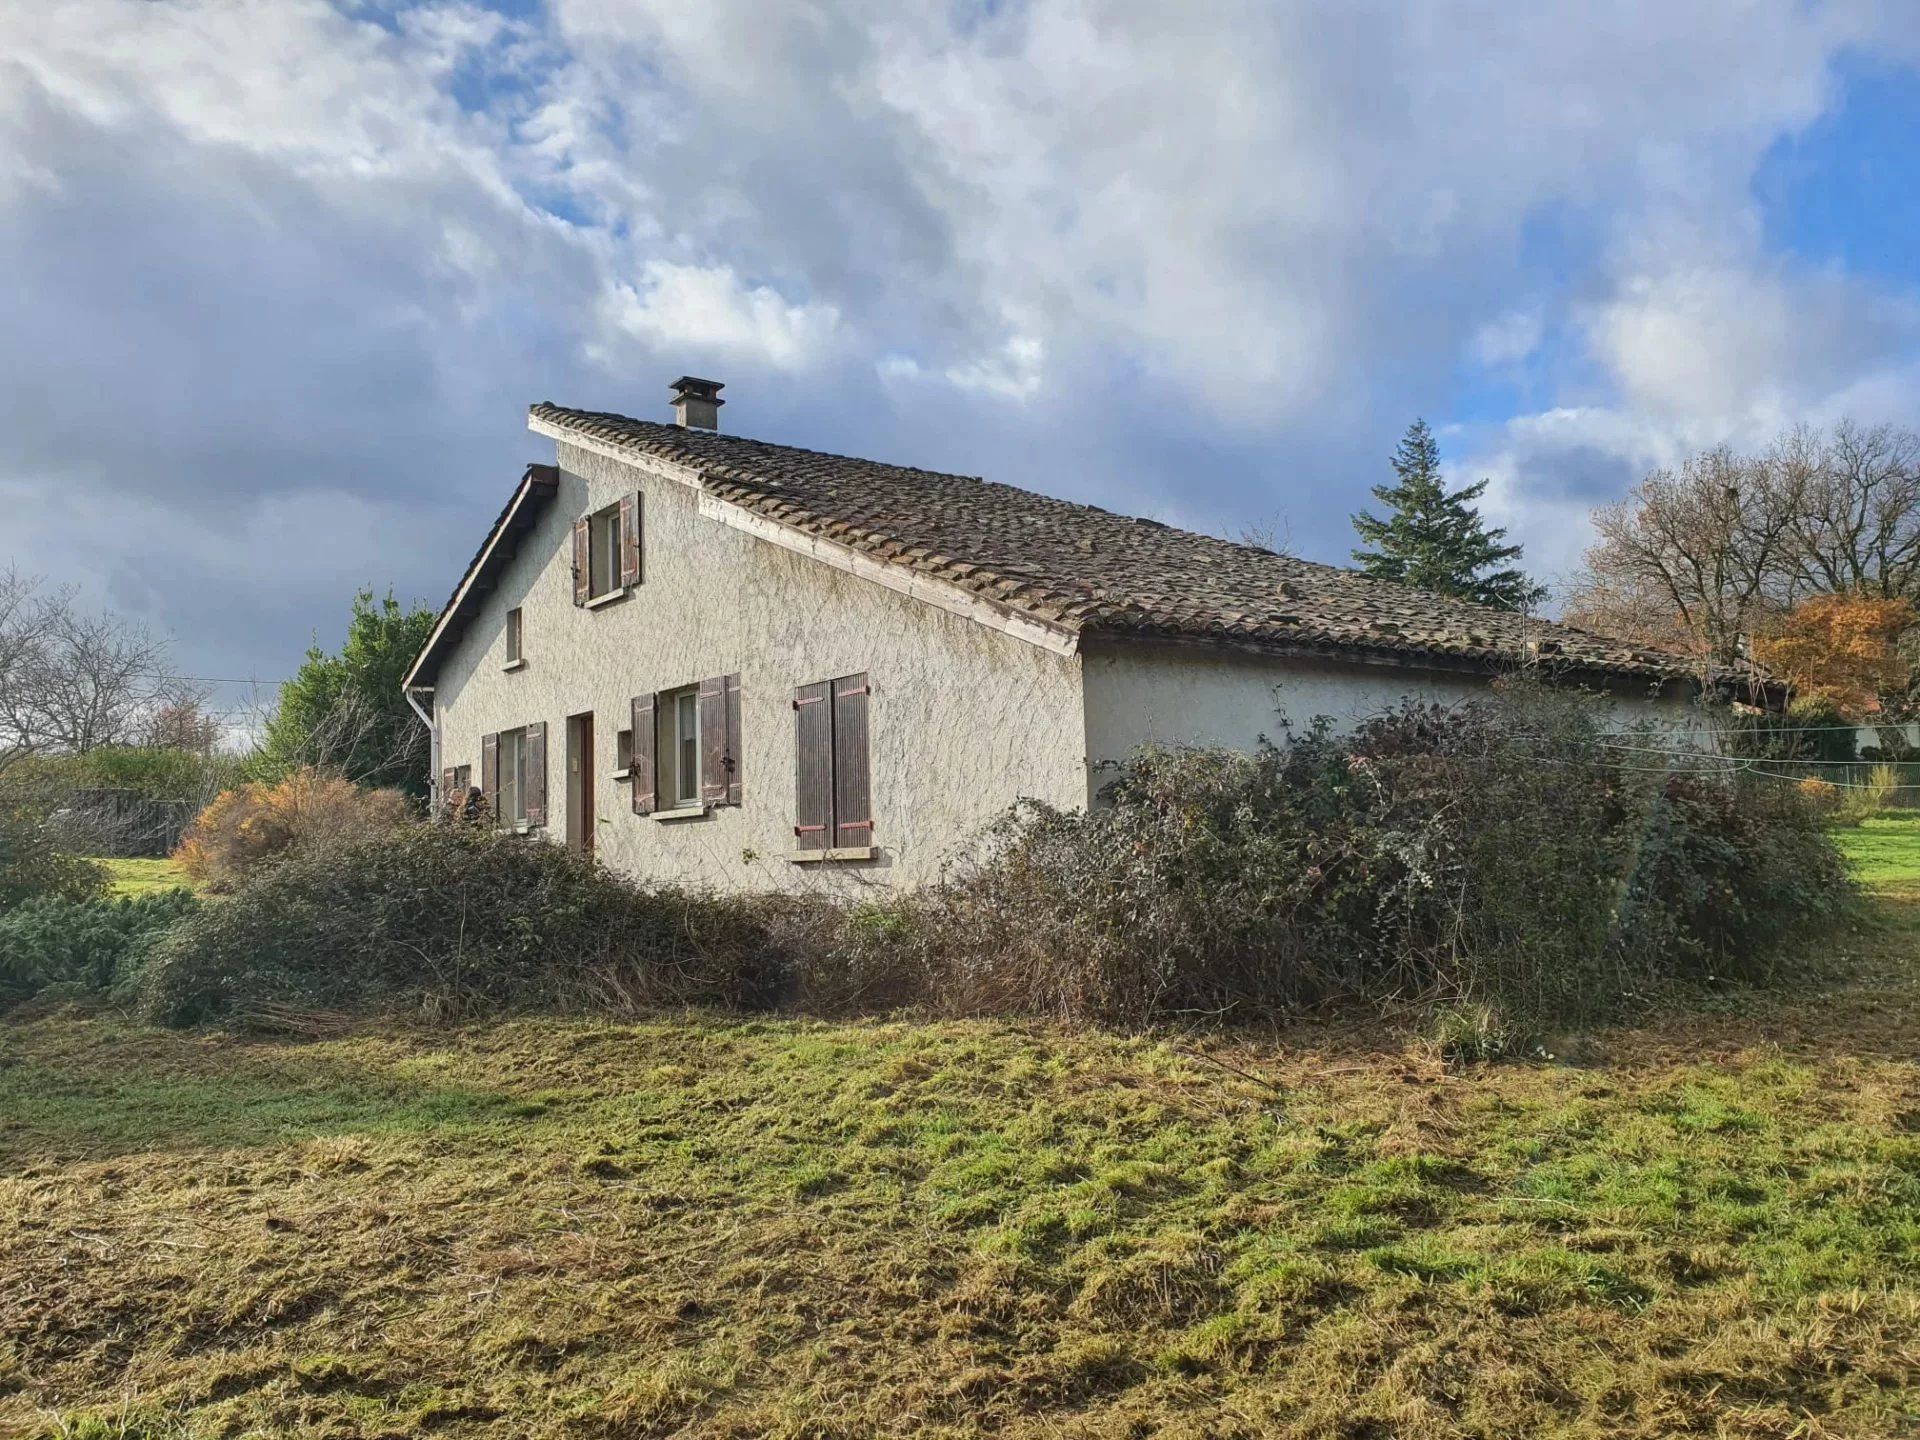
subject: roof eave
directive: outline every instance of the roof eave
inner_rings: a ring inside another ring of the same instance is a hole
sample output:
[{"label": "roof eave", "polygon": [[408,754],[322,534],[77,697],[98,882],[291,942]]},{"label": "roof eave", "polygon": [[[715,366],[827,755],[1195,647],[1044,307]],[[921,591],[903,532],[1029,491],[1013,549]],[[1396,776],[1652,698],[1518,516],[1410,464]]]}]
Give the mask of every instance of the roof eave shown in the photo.
[{"label": "roof eave", "polygon": [[436,620],[434,628],[403,679],[402,690],[430,689],[443,649],[456,641],[472,613],[467,601],[491,588],[488,583],[513,552],[502,552],[502,542],[527,530],[558,489],[558,467],[536,463],[528,465],[519,483]]}]

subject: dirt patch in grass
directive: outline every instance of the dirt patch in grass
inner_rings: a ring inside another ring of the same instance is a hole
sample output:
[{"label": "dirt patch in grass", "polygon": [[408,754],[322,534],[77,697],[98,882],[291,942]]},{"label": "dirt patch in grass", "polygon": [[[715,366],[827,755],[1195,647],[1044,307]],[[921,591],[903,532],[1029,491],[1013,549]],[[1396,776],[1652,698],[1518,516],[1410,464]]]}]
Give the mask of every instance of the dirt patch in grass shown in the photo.
[{"label": "dirt patch in grass", "polygon": [[447,1034],[376,1028],[310,1044],[152,1032],[110,1018],[53,1016],[0,1027],[0,1433],[151,1436],[1104,1435],[1905,1435],[1920,1425],[1920,1017],[1913,904],[1885,901],[1840,942],[1850,979],[1811,996],[1743,995],[1655,1027],[1583,1038],[1560,1063],[1447,1069],[1423,1047],[1334,1023],[1262,1037],[1114,1036],[985,1023],[839,1024],[692,1016],[637,1025],[531,1020]]}]

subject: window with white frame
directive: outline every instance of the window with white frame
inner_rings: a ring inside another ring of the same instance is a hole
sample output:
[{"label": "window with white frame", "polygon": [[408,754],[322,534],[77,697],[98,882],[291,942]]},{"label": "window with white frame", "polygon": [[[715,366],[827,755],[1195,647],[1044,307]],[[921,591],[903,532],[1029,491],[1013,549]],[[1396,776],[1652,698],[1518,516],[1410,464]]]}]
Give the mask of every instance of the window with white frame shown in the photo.
[{"label": "window with white frame", "polygon": [[620,506],[616,504],[594,513],[589,520],[589,546],[588,567],[590,596],[596,598],[617,591],[622,585],[622,531]]},{"label": "window with white frame", "polygon": [[527,731],[522,728],[500,732],[498,738],[498,819],[511,824],[525,823],[527,819],[525,745]]},{"label": "window with white frame", "polygon": [[698,686],[661,693],[658,701],[656,726],[659,803],[666,808],[681,808],[701,804]]}]

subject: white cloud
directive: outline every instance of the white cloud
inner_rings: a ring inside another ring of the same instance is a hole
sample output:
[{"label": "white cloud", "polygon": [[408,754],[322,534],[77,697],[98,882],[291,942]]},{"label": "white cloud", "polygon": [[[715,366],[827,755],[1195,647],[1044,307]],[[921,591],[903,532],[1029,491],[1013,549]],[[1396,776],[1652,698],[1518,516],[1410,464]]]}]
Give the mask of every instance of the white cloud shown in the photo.
[{"label": "white cloud", "polygon": [[[70,533],[68,502],[159,507],[170,538],[298,512],[307,544],[392,569],[403,591],[439,595],[528,451],[518,406],[541,397],[623,408],[701,358],[733,383],[727,416],[763,435],[970,471],[1185,518],[1286,515],[1302,549],[1338,559],[1349,547],[1346,520],[1412,414],[1443,422],[1465,361],[1524,393],[1511,419],[1474,427],[1461,478],[1492,474],[1499,512],[1542,560],[1577,553],[1586,507],[1659,459],[1795,417],[1910,407],[1920,355],[1911,294],[1771,254],[1749,194],[1766,148],[1833,108],[1838,56],[1920,57],[1913,9],[1878,0],[1528,7],[1490,0],[1168,6],[1157,0],[1017,0],[998,6],[768,6],[756,0],[567,0],[506,20],[478,3],[338,7],[313,0],[48,0],[0,10],[0,373],[0,470],[16,534],[42,536],[53,568],[125,578],[144,542],[133,527]],[[158,618],[190,616],[211,645],[268,645],[287,623],[234,601],[253,573],[207,566],[139,592]],[[388,504],[407,527],[407,546],[372,544],[363,506]],[[862,379],[881,403],[843,403]]]},{"label": "white cloud", "polygon": [[768,285],[747,287],[729,266],[682,265],[659,260],[646,262],[640,286],[615,284],[605,298],[605,317],[611,328],[639,338],[662,351],[692,350],[793,371],[824,360],[839,338],[839,313],[832,305],[792,304]]}]

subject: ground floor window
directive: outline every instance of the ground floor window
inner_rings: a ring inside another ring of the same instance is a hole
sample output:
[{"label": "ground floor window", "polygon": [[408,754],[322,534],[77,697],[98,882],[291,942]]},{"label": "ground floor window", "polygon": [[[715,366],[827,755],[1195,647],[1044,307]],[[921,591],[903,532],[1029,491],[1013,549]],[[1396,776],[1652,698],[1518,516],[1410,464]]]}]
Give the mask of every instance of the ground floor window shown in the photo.
[{"label": "ground floor window", "polygon": [[659,793],[664,808],[681,808],[701,803],[700,776],[700,721],[697,685],[662,693],[657,704],[657,755]]}]

